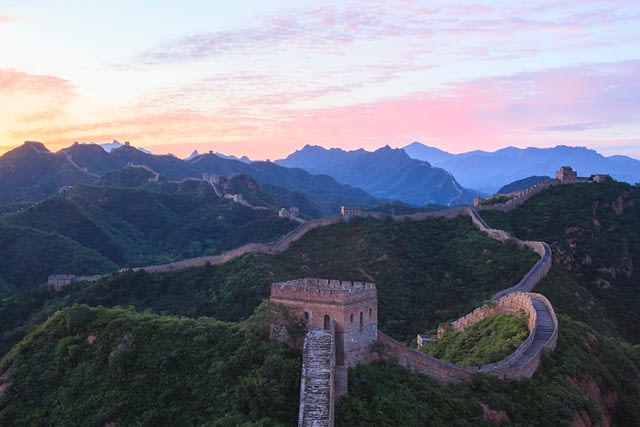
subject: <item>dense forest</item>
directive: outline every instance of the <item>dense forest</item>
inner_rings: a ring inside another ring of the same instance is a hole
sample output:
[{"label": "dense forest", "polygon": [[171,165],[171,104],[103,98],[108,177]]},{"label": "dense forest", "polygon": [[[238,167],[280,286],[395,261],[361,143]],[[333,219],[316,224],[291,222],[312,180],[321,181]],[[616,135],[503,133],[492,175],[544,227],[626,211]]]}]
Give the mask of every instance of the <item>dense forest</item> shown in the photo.
[{"label": "dense forest", "polygon": [[136,312],[131,309],[90,308],[83,305],[75,305],[56,313],[32,331],[0,364],[0,370],[9,373],[12,381],[0,400],[0,425],[101,425],[113,424],[159,426],[220,425],[239,425],[250,422],[254,425],[296,424],[298,400],[292,398],[299,390],[300,354],[279,344],[268,344],[266,319],[250,319],[242,323],[226,323],[207,318],[196,319]]}]

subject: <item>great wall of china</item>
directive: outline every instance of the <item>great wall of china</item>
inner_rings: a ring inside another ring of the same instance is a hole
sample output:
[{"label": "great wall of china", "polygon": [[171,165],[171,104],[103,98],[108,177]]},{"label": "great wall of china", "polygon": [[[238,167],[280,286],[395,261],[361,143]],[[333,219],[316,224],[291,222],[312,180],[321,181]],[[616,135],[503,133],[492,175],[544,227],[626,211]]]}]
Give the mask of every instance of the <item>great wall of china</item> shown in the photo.
[{"label": "great wall of china", "polygon": [[[130,270],[143,270],[151,273],[160,272],[203,266],[208,263],[212,265],[219,265],[248,253],[263,253],[275,255],[287,250],[291,243],[299,239],[312,229],[337,223],[344,219],[340,214],[330,217],[312,220],[305,222],[284,236],[271,246],[260,243],[249,243],[221,254],[217,255],[198,257],[157,265],[120,269],[119,272]],[[520,205],[537,193],[553,185],[557,185],[557,181],[551,181],[547,183],[543,183],[517,193],[513,193],[513,197],[505,203],[488,206],[478,206],[473,210],[465,206],[455,207],[440,211],[428,212],[421,212],[403,215],[390,215],[377,212],[362,212],[360,216],[379,219],[390,218],[397,220],[421,220],[438,217],[447,218],[452,218],[463,215],[470,215],[475,224],[493,237],[503,241],[512,239],[504,230],[491,230],[475,211],[493,209],[510,210]],[[97,280],[105,275],[82,277],[82,281],[93,281]],[[540,253],[537,249],[532,247],[536,252]]]},{"label": "great wall of china", "polygon": [[[481,366],[462,366],[429,356],[421,351],[410,348],[377,330],[374,341],[378,344],[377,355],[372,353],[359,359],[362,364],[378,360],[386,360],[418,373],[427,375],[442,383],[471,381],[478,373],[490,375],[506,380],[515,380],[533,375],[539,367],[543,353],[555,349],[558,337],[558,321],[552,306],[545,296],[529,292],[547,275],[552,263],[551,250],[545,242],[522,241],[513,237],[506,231],[489,228],[476,211],[466,206],[445,211],[394,218],[419,220],[434,217],[450,218],[467,214],[477,228],[492,238],[504,242],[511,242],[520,247],[528,247],[541,257],[518,283],[493,295],[491,303],[480,308],[439,329],[439,336],[447,330],[461,330],[495,313],[503,313],[526,316],[529,335],[513,353],[501,360]],[[344,363],[344,357],[338,357],[334,348],[339,345],[347,347],[345,339],[334,332],[337,328],[333,320],[330,327],[325,323],[324,328],[332,331],[321,331],[318,319],[309,318],[311,310],[319,309],[342,324],[340,329],[349,328],[346,314],[337,312],[336,307],[345,307],[343,291],[350,295],[367,284],[317,279],[302,279],[272,284],[272,302],[287,303],[297,311],[303,310],[310,330],[304,340],[300,401],[299,426],[334,425],[333,409],[336,399],[347,392],[347,383],[342,379],[345,370],[354,364]],[[353,336],[353,331],[349,341],[370,348],[371,340],[358,343],[359,338],[367,335]],[[333,354],[333,358],[320,357],[327,354]],[[362,307],[351,307],[357,313]]]},{"label": "great wall of china", "polygon": [[[479,373],[495,376],[504,380],[515,380],[533,375],[539,367],[545,350],[553,351],[557,345],[558,333],[558,320],[551,304],[543,295],[529,292],[547,275],[552,263],[551,250],[545,242],[522,241],[511,236],[506,231],[489,228],[474,209],[466,208],[456,208],[441,213],[420,214],[419,219],[437,216],[453,217],[466,214],[470,216],[475,226],[492,238],[504,242],[508,241],[516,243],[520,247],[528,247],[539,255],[540,259],[517,284],[493,295],[491,303],[479,308],[438,330],[438,337],[450,330],[461,330],[495,313],[504,313],[515,315],[525,314],[530,335],[513,353],[501,360],[486,365],[466,367],[432,357],[418,350],[410,348],[377,330],[376,341],[382,349],[377,356],[363,359],[363,363],[379,360],[386,360],[418,373],[427,375],[442,383],[470,381]],[[311,321],[310,330],[304,340],[299,417],[299,426],[333,426],[335,400],[347,392],[347,383],[337,382],[338,372],[346,370],[347,364],[340,366],[336,363],[336,355],[333,349],[336,345],[335,324],[331,324],[330,331],[321,331]],[[320,301],[322,292],[332,294],[338,290],[351,292],[351,288],[362,286],[349,282],[331,281],[332,285],[324,289],[317,289]],[[340,304],[341,297],[332,296],[325,301]],[[272,285],[272,301],[274,289],[282,291],[283,284]],[[297,291],[308,292],[307,283]],[[306,311],[309,300],[305,297],[304,306]],[[331,358],[319,357],[334,352]]]},{"label": "great wall of china", "polygon": [[[377,330],[376,342],[384,349],[377,358],[391,361],[410,370],[427,375],[442,383],[470,381],[477,373],[487,374],[510,380],[533,376],[538,368],[544,351],[555,349],[558,337],[558,321],[550,302],[542,295],[530,292],[546,275],[551,268],[552,256],[549,246],[545,242],[522,241],[513,237],[505,231],[490,228],[482,219],[476,210],[468,207],[457,207],[441,211],[425,212],[408,215],[390,215],[363,212],[361,216],[399,220],[420,220],[439,217],[452,218],[464,215],[469,216],[476,227],[490,237],[503,242],[512,242],[521,247],[529,248],[538,254],[541,258],[518,283],[493,295],[491,304],[479,308],[450,324],[447,329],[461,330],[491,314],[501,312],[517,315],[524,312],[527,317],[530,334],[514,353],[502,360],[482,366],[465,367],[429,356],[418,350],[410,348]],[[299,425],[333,425],[335,399],[346,391],[346,366],[336,367],[335,352],[335,334],[331,326],[331,332],[317,329],[310,331],[304,341],[300,401]],[[219,255],[201,257],[164,264],[133,268],[154,273],[207,265],[219,265],[249,253],[279,254],[287,250],[291,244],[313,229],[337,223],[344,220],[340,215],[306,222],[297,227],[271,246],[259,243],[250,243]],[[510,210],[521,204],[527,199],[552,184],[539,186],[532,191],[524,191],[510,203],[492,207],[503,210]],[[335,390],[336,377],[344,378],[344,390]],[[100,276],[94,276],[90,280],[97,280]],[[483,205],[482,210],[492,208]]]},{"label": "great wall of china", "polygon": [[[541,295],[533,294],[530,305],[524,308],[530,316],[533,312],[532,307],[536,307],[536,313],[547,312],[551,314],[541,316],[545,324],[540,326],[540,330],[530,328],[531,334],[523,346],[537,349],[533,354],[522,347],[515,354],[520,362],[514,363],[514,357],[510,357],[507,362],[493,364],[484,367],[464,368],[427,356],[423,353],[409,348],[378,331],[378,340],[389,347],[390,354],[405,366],[415,371],[419,371],[443,381],[469,379],[474,372],[483,372],[506,378],[514,378],[532,375],[539,364],[539,357],[543,347],[553,348],[557,339],[557,320],[549,302]],[[500,241],[511,241],[522,247],[529,247],[540,255],[540,259],[520,282],[493,295],[492,299],[497,303],[502,302],[501,298],[516,292],[530,292],[547,273],[551,266],[551,251],[548,245],[542,242],[522,241],[511,236],[506,231],[489,228],[474,209],[466,207],[458,207],[442,211],[392,216],[396,220],[421,220],[438,217],[451,218],[463,215],[469,215],[475,225],[489,236]],[[337,223],[343,219],[339,216],[335,216],[306,222],[281,238],[278,242],[271,246],[259,243],[250,243],[219,255],[201,257],[164,264],[133,268],[133,270],[143,270],[151,273],[164,272],[209,264],[218,265],[249,253],[264,253],[274,255],[286,251],[293,242],[301,238],[312,229]],[[540,343],[544,336],[540,332],[536,340],[536,333],[547,329],[549,321],[553,324],[553,332],[545,344],[531,347],[533,341]],[[514,364],[523,365],[520,359],[526,355],[531,363],[522,368],[515,370]],[[101,276],[78,278],[93,281],[98,280]],[[364,215],[379,218],[386,215],[374,213]]]}]

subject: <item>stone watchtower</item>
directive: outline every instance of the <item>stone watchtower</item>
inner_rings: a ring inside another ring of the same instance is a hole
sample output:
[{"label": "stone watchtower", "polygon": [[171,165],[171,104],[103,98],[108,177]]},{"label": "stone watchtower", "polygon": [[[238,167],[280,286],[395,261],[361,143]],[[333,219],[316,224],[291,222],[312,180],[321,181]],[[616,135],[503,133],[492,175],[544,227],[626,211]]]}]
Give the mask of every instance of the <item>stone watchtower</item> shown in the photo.
[{"label": "stone watchtower", "polygon": [[574,183],[578,181],[577,174],[570,166],[562,166],[556,173],[556,180],[560,181],[560,183]]},{"label": "stone watchtower", "polygon": [[300,316],[306,319],[308,329],[323,329],[330,330],[333,322],[335,329],[335,362],[336,366],[352,367],[361,362],[368,362],[371,358],[370,346],[377,341],[377,290],[373,283],[354,282],[313,278],[307,278],[276,283],[271,286],[271,301],[288,307]]}]

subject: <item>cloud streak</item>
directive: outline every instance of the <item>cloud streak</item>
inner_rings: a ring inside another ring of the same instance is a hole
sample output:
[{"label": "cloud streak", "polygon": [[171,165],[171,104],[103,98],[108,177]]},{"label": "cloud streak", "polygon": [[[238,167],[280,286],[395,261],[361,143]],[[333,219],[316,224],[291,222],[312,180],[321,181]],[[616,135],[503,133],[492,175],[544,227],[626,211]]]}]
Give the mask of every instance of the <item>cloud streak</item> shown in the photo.
[{"label": "cloud streak", "polygon": [[572,123],[560,125],[543,127],[539,129],[543,131],[566,132],[577,132],[586,131],[594,129],[598,129],[606,127],[606,125],[602,123],[596,122],[584,122],[582,123]]},{"label": "cloud streak", "polygon": [[[212,111],[189,110],[186,106],[198,87],[172,93],[168,97],[142,101],[134,109],[131,117],[123,120],[63,128],[51,129],[59,141],[112,139],[116,135],[125,135],[122,139],[152,141],[183,156],[191,149],[188,145],[181,149],[180,143],[211,143],[211,149],[239,154],[250,153],[257,158],[282,157],[306,143],[354,149],[360,147],[372,149],[385,144],[402,146],[415,139],[460,152],[478,148],[495,149],[509,145],[524,146],[528,145],[547,146],[572,142],[571,134],[581,134],[580,144],[591,140],[606,145],[626,138],[611,139],[605,144],[597,133],[605,129],[620,133],[625,129],[638,129],[638,108],[640,97],[640,83],[636,78],[640,70],[640,60],[622,63],[566,68],[488,78],[450,84],[444,89],[420,92],[378,101],[337,107],[311,108],[288,108],[275,92],[273,99],[252,100],[258,108],[237,104],[223,105]],[[265,83],[265,76],[246,74],[238,80],[251,86]],[[171,105],[165,112],[157,112],[160,105]],[[230,83],[217,81],[224,86]]]},{"label": "cloud streak", "polygon": [[[272,16],[259,17],[253,25],[228,30],[197,33],[166,41],[142,53],[140,57],[143,62],[150,64],[192,61],[225,55],[254,54],[263,55],[294,49],[335,54],[344,46],[381,42],[396,43],[399,50],[418,49],[423,53],[427,49],[449,49],[454,54],[469,54],[465,46],[457,47],[461,39],[468,45],[479,45],[489,47],[480,56],[518,55],[522,52],[523,39],[535,40],[540,48],[555,50],[592,46],[623,32],[616,26],[636,22],[640,16],[640,11],[636,8],[630,11],[620,11],[605,3],[594,2],[583,6],[579,13],[572,2],[549,5],[542,8],[536,6],[506,5],[498,9],[487,6],[457,6],[446,4],[431,8],[417,7],[403,1],[395,5],[369,5],[366,9],[359,5],[327,6],[311,10],[292,12],[282,11]],[[602,35],[599,30],[606,30],[610,35]],[[440,41],[448,42],[441,46]],[[498,45],[499,51],[493,51]]]},{"label": "cloud streak", "polygon": [[0,70],[0,93],[19,92],[25,92],[30,94],[43,93],[41,92],[52,93],[58,95],[70,95],[73,91],[73,86],[69,81],[53,76],[41,75],[37,75],[6,68]]}]

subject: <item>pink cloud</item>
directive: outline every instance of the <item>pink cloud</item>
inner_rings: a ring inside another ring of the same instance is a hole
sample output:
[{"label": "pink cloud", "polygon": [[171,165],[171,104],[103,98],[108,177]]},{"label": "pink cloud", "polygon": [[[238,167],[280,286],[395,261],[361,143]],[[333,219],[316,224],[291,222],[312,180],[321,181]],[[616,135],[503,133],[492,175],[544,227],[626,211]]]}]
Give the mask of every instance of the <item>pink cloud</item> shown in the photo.
[{"label": "pink cloud", "polygon": [[408,36],[424,38],[433,32],[423,19],[426,14],[412,16],[411,10],[372,6],[366,8],[351,6],[327,6],[311,10],[295,12],[283,12],[263,17],[257,25],[231,30],[195,34],[168,41],[142,53],[141,60],[147,63],[156,63],[190,61],[220,55],[252,52],[259,53],[282,51],[297,48],[313,51],[337,49],[342,45]]}]

